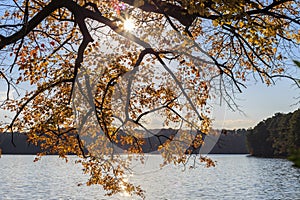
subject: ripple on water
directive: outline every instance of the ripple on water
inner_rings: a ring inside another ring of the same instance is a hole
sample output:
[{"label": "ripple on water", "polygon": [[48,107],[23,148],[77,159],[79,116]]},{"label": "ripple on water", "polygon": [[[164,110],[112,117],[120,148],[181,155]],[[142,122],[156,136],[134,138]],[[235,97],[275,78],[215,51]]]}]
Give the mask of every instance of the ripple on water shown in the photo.
[{"label": "ripple on water", "polygon": [[[300,169],[293,168],[290,162],[283,159],[268,159],[248,157],[244,155],[212,155],[211,157],[217,161],[217,167],[208,169],[199,166],[195,169],[182,172],[182,168],[176,167],[167,167],[159,170],[160,157],[153,155],[146,157],[146,166],[133,165],[134,173],[128,177],[129,180],[141,185],[146,191],[147,199],[171,200],[176,199],[287,199],[300,199]],[[124,194],[111,197],[105,197],[102,188],[95,186],[90,187],[84,186],[77,187],[77,184],[86,181],[88,177],[82,174],[80,165],[72,164],[75,158],[71,156],[71,161],[67,163],[55,156],[48,156],[36,163],[33,162],[34,156],[4,155],[0,160],[0,199],[70,199],[134,199]]]}]

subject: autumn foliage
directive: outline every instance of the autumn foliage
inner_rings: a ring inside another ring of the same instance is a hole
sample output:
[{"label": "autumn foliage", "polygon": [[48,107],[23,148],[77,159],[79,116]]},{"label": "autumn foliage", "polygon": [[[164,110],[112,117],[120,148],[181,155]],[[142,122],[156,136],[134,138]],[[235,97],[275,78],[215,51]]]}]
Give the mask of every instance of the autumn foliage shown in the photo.
[{"label": "autumn foliage", "polygon": [[[220,98],[234,108],[233,94],[246,88],[248,77],[253,76],[268,84],[273,84],[275,78],[289,78],[298,83],[288,67],[289,59],[297,56],[292,54],[299,48],[300,38],[299,23],[300,1],[275,0],[274,1],[230,0],[161,1],[155,0],[17,0],[0,3],[0,52],[1,66],[0,73],[1,89],[7,91],[0,108],[12,112],[13,116],[8,122],[0,124],[3,132],[22,132],[28,135],[30,142],[41,146],[43,150],[38,156],[55,153],[64,158],[69,154],[75,154],[79,156],[85,172],[91,174],[87,184],[100,184],[110,195],[119,192],[125,188],[130,193],[145,197],[141,187],[127,183],[123,177],[130,165],[133,153],[143,162],[143,149],[149,138],[156,135],[148,125],[147,119],[157,116],[161,118],[162,127],[171,127],[177,131],[157,147],[164,159],[164,164],[186,164],[191,156],[186,150],[191,145],[197,148],[203,145],[203,136],[209,134],[212,125],[210,100]],[[126,144],[127,157],[117,154],[115,148]],[[215,164],[209,159],[200,155],[198,162],[205,162],[209,166]],[[127,20],[135,24],[128,28]]]}]

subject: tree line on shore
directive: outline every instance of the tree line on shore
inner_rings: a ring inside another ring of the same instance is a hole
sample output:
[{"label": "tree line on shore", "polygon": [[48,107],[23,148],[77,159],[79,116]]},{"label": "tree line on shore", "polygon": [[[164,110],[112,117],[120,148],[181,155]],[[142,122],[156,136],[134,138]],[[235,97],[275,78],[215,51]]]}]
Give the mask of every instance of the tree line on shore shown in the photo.
[{"label": "tree line on shore", "polygon": [[[278,113],[271,117],[260,122],[253,128],[247,130],[243,129],[233,130],[226,130],[221,136],[215,146],[210,153],[249,153],[254,156],[261,157],[288,157],[293,161],[299,160],[300,150],[300,108],[294,112],[286,114]],[[41,151],[39,147],[28,143],[26,135],[19,133],[15,134],[14,138],[15,148],[11,140],[11,134],[7,133],[8,134],[0,134],[1,141],[0,146],[3,154],[35,154]]]},{"label": "tree line on shore", "polygon": [[299,160],[300,154],[300,109],[295,111],[287,114],[277,113],[272,117],[262,121],[259,123],[252,129],[247,130],[247,144],[250,154],[254,156],[263,157],[287,157],[294,161],[296,165],[300,166]]},{"label": "tree line on shore", "polygon": [[[247,154],[248,152],[246,141],[246,129],[239,129],[237,130],[227,130],[225,134],[221,134],[217,142],[214,146],[210,151],[205,153],[216,154]],[[0,136],[0,148],[3,154],[36,154],[42,151],[39,145],[36,146],[28,142],[28,138],[25,133],[14,133],[14,142],[12,142],[12,137],[11,133],[2,133]],[[169,135],[167,133],[173,130],[171,129],[163,131],[165,135]],[[155,142],[154,140],[152,146]]]}]

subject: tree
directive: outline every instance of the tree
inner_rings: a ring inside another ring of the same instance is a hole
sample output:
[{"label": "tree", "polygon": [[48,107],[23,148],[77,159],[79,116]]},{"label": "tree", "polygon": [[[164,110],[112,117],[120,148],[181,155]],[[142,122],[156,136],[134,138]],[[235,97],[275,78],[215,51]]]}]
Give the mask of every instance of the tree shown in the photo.
[{"label": "tree", "polygon": [[270,132],[269,140],[272,142],[272,146],[274,150],[274,155],[279,156],[287,156],[289,149],[293,145],[294,141],[290,138],[289,130],[289,126],[292,115],[292,113],[287,114],[283,114],[277,113],[268,121],[270,121],[270,125],[269,125],[268,129]]},{"label": "tree", "polygon": [[298,168],[299,166],[299,158],[300,140],[300,134],[299,130],[300,126],[299,124],[300,118],[300,109],[296,110],[291,117],[291,119],[289,125],[289,138],[288,138],[291,145],[289,147],[288,152],[289,150],[289,155],[295,154],[295,158],[298,153]]},{"label": "tree", "polygon": [[[9,124],[3,124],[3,130],[25,132],[32,143],[39,144],[45,150],[40,155],[57,152],[62,158],[71,153],[79,155],[86,172],[91,174],[88,184],[100,184],[111,194],[119,192],[123,186],[130,192],[143,196],[141,188],[125,182],[122,177],[129,163],[120,156],[116,156],[112,143],[118,146],[127,145],[128,152],[140,154],[142,161],[143,148],[149,137],[158,137],[146,124],[145,117],[155,115],[162,117],[164,125],[177,128],[175,134],[167,135],[157,148],[163,155],[165,163],[186,164],[191,152],[185,151],[189,145],[196,148],[203,144],[203,136],[208,133],[211,126],[210,113],[210,98],[221,97],[229,105],[234,106],[232,94],[236,91],[241,92],[246,85],[247,78],[253,74],[267,84],[273,84],[275,78],[285,77],[297,81],[286,68],[287,55],[291,55],[294,49],[299,48],[300,37],[299,30],[299,2],[284,0],[269,1],[235,0],[194,1],[120,0],[108,0],[104,1],[90,0],[16,0],[1,2],[0,46],[1,52],[1,81],[7,85],[7,96],[0,107],[15,113]],[[19,94],[18,98],[10,98],[12,91]],[[201,157],[199,161],[205,161],[212,165],[211,160]],[[141,129],[146,132],[146,136],[141,133]]]},{"label": "tree", "polygon": [[268,120],[260,122],[257,126],[254,127],[254,129],[250,130],[247,136],[247,143],[250,153],[255,156],[264,157],[272,157],[274,154],[274,150],[272,147],[272,142],[270,139],[270,132],[267,128],[267,126],[270,121],[270,119],[268,119]]},{"label": "tree", "polygon": [[251,154],[255,156],[270,157],[284,157],[293,156],[296,160],[298,151],[300,145],[299,140],[299,123],[300,119],[299,115],[300,111],[299,109],[291,113],[285,114],[277,113],[272,117],[265,120],[261,122],[256,126],[252,129],[248,130],[247,137],[247,141],[249,149]]}]

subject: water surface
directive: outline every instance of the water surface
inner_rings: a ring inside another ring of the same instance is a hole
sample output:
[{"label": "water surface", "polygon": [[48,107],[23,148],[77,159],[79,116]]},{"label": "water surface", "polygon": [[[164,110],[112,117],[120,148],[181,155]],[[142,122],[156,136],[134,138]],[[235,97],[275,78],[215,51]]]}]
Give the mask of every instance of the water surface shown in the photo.
[{"label": "water surface", "polygon": [[[142,166],[138,164],[133,164],[133,173],[127,176],[129,180],[141,185],[146,191],[146,199],[154,199],[168,200],[179,199],[221,199],[300,199],[300,169],[292,167],[292,163],[283,159],[271,159],[248,157],[245,155],[211,155],[212,159],[217,161],[217,166],[213,168],[206,168],[198,165],[196,169],[186,169],[184,172],[182,167],[168,166],[159,170],[160,157],[156,155],[148,155],[146,158],[146,165]],[[76,186],[86,181],[88,177],[82,173],[81,166],[73,163],[76,157],[71,157],[70,161],[67,163],[56,156],[48,156],[35,163],[33,162],[34,156],[22,155],[3,155],[0,161],[0,199],[92,199],[139,199],[135,197],[130,197],[125,193],[111,197],[104,196],[105,192],[98,186]]]}]

